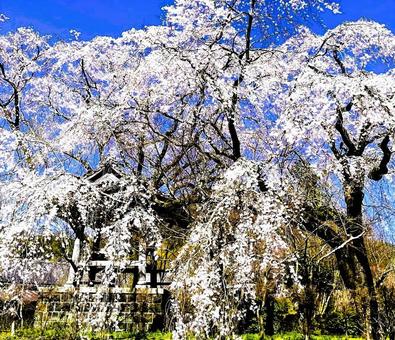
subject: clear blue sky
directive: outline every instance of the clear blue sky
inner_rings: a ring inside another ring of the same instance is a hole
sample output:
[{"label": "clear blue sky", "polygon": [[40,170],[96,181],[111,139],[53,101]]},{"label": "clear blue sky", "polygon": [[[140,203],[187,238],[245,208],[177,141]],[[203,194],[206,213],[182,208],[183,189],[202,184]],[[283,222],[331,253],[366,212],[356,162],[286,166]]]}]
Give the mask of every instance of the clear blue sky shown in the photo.
[{"label": "clear blue sky", "polygon": [[81,32],[81,39],[89,39],[97,35],[104,35],[119,36],[122,32],[131,28],[141,28],[148,25],[155,25],[160,24],[163,16],[161,8],[167,4],[171,4],[173,0],[0,0],[0,12],[10,18],[7,22],[0,25],[1,32],[9,31],[21,26],[31,26],[43,33],[52,35],[56,37],[68,37],[70,29],[74,29]]},{"label": "clear blue sky", "polygon": [[[124,31],[132,27],[139,28],[148,25],[156,25],[161,23],[162,13],[161,7],[174,1],[172,0],[0,0],[0,12],[11,18],[7,22],[0,25],[1,33],[23,26],[31,26],[43,33],[65,38],[69,36],[69,30],[74,29],[81,32],[81,39],[89,39],[97,35],[105,35],[118,36]],[[395,0],[341,0],[343,14],[335,16],[325,15],[324,19],[328,27],[332,27],[346,20],[355,20],[363,17],[372,19],[385,24],[395,33]]]}]

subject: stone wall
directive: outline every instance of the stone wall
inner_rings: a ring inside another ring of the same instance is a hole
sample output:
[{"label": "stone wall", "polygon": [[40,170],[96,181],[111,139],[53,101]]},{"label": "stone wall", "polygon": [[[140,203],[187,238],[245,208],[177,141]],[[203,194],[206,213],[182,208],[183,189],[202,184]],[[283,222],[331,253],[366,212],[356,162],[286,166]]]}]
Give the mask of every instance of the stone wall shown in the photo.
[{"label": "stone wall", "polygon": [[145,331],[161,329],[164,325],[165,306],[169,296],[168,292],[162,288],[137,288],[133,289],[123,288],[87,287],[82,287],[77,291],[73,288],[50,288],[41,289],[35,317],[35,323],[37,327],[48,327],[50,323],[57,322],[77,322],[82,326],[94,325],[103,328],[117,329],[127,331]]}]

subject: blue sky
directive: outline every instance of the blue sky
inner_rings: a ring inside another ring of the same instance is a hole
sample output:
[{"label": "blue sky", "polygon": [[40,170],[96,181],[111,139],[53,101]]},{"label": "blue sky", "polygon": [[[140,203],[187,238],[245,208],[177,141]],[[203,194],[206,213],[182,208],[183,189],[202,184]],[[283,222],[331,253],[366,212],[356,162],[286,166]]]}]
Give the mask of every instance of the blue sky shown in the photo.
[{"label": "blue sky", "polygon": [[[81,39],[89,39],[97,35],[105,35],[118,36],[124,31],[133,27],[138,28],[148,25],[156,25],[161,23],[162,13],[161,7],[174,1],[171,0],[0,0],[0,12],[11,18],[4,24],[0,25],[1,33],[23,26],[31,26],[43,33],[63,38],[68,37],[70,28],[82,32]],[[324,19],[328,27],[332,27],[346,20],[355,20],[362,17],[372,19],[385,24],[395,33],[395,0],[341,0],[343,15],[325,15]]]},{"label": "blue sky", "polygon": [[340,0],[342,15],[325,15],[324,18],[327,25],[331,28],[339,24],[344,21],[359,20],[357,19],[364,18],[370,19],[384,24],[394,32],[395,32],[395,0]]},{"label": "blue sky", "polygon": [[133,27],[138,28],[148,25],[156,25],[161,23],[161,18],[163,17],[161,8],[167,4],[172,3],[172,0],[0,0],[0,12],[11,18],[6,23],[1,25],[2,32],[9,31],[21,26],[31,26],[43,33],[52,35],[56,37],[67,37],[71,28],[81,32],[81,38],[85,39],[89,39],[97,35],[105,35],[118,36],[124,31]]}]

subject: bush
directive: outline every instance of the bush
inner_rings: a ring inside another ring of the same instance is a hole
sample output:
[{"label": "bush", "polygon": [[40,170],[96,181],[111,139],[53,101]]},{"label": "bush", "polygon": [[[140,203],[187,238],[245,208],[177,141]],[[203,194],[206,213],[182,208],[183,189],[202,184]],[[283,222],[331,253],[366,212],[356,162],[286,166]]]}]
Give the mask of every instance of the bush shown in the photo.
[{"label": "bush", "polygon": [[361,333],[360,328],[360,321],[358,315],[345,315],[342,313],[336,312],[332,312],[325,317],[322,321],[320,327],[323,333],[330,334],[347,334],[353,336],[360,336]]}]

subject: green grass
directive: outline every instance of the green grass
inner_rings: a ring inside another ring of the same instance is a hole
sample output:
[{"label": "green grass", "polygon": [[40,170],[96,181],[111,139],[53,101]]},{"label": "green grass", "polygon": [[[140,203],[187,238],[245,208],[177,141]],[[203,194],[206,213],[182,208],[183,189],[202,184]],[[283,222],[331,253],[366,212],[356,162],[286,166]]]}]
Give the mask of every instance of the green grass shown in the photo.
[{"label": "green grass", "polygon": [[[39,329],[32,328],[18,329],[13,337],[10,332],[0,332],[0,340],[30,340],[34,339],[45,340],[50,340],[75,339],[78,337],[73,337],[71,330],[67,328],[48,329],[44,331],[40,331]],[[145,334],[133,334],[129,332],[114,332],[110,333],[106,332],[101,332],[92,334],[93,333],[84,334],[81,339],[92,340],[104,340],[110,339],[119,340],[123,339],[138,340],[171,340],[172,338],[171,333],[163,333],[157,332]]]},{"label": "green grass", "polygon": [[[68,327],[63,328],[59,327],[54,329],[49,329],[42,332],[39,329],[31,328],[20,329],[16,331],[15,336],[11,336],[10,332],[6,332],[0,333],[0,340],[29,340],[33,339],[48,340],[77,339],[71,336],[71,331]],[[89,334],[80,339],[95,340],[115,339],[122,340],[120,339],[141,340],[171,340],[172,338],[171,333],[165,333],[157,332],[145,334],[132,334],[128,332],[120,332],[106,333]],[[266,340],[302,340],[305,338],[300,334],[295,332],[292,332],[263,338]],[[321,335],[313,335],[311,340],[364,340],[361,338],[341,336]],[[245,334],[241,336],[243,340],[262,340],[259,334]],[[192,336],[189,340],[193,340]]]},{"label": "green grass", "polygon": [[172,337],[171,333],[164,333],[156,332],[154,333],[149,333],[147,337],[148,340],[171,340],[172,338]]},{"label": "green grass", "polygon": [[[294,332],[289,332],[291,333],[288,333],[276,335],[272,337],[266,337],[263,339],[282,340],[303,340],[304,336],[302,334]],[[360,338],[341,336],[325,335],[316,336],[312,335],[312,340],[362,340],[364,339]],[[242,340],[262,340],[258,334],[246,334],[242,336]]]}]

